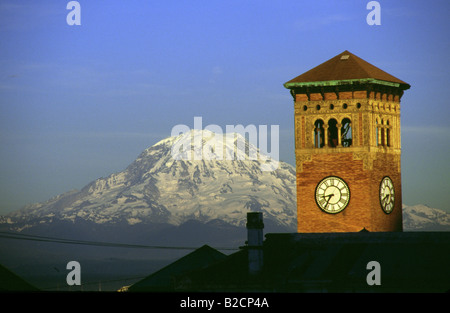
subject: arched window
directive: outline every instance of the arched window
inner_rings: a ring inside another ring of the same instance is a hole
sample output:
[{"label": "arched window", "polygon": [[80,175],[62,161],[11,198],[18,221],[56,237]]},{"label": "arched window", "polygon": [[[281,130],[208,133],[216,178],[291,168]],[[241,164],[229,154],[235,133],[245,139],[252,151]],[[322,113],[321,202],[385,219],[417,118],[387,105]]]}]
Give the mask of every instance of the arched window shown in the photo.
[{"label": "arched window", "polygon": [[390,144],[390,131],[389,120],[387,120],[386,133],[386,146],[388,146],[389,148]]},{"label": "arched window", "polygon": [[380,128],[378,119],[376,119],[376,130],[375,134],[376,138],[376,146],[379,146],[380,144],[380,140],[379,136],[380,136],[379,134]]},{"label": "arched window", "polygon": [[352,135],[351,120],[347,118],[344,118],[342,121],[341,134],[341,138],[342,146],[345,147],[350,147],[352,144]]},{"label": "arched window", "polygon": [[316,120],[314,124],[314,147],[317,148],[322,148],[324,145],[324,122],[321,120]]},{"label": "arched window", "polygon": [[380,136],[379,145],[384,146],[385,144],[385,131],[384,122],[382,118],[381,123],[380,129],[381,127]]},{"label": "arched window", "polygon": [[337,147],[338,145],[338,134],[337,121],[334,119],[330,119],[328,123],[328,146],[331,147]]}]

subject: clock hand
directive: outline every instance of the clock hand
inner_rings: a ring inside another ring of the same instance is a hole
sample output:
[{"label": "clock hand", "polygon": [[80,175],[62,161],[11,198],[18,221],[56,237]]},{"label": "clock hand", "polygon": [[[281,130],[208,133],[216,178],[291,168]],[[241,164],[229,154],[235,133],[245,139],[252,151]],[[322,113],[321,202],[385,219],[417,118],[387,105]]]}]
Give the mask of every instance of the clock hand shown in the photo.
[{"label": "clock hand", "polygon": [[327,207],[329,202],[331,198],[334,194],[327,195],[328,197],[328,199],[325,205],[325,209]]}]

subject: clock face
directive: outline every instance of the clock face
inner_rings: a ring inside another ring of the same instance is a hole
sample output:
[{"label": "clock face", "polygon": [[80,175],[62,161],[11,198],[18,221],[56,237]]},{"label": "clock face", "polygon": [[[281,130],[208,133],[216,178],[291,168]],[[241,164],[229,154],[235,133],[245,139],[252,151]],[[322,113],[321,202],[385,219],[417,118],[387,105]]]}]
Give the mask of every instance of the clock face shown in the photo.
[{"label": "clock face", "polygon": [[348,186],[345,181],[338,177],[333,176],[329,176],[320,181],[316,188],[315,195],[317,205],[324,211],[328,213],[338,213],[345,209],[349,202],[350,198],[350,191]]},{"label": "clock face", "polygon": [[394,187],[392,181],[389,177],[385,176],[382,180],[380,186],[380,203],[382,208],[384,212],[388,214],[391,213],[394,207],[395,194],[394,193]]}]

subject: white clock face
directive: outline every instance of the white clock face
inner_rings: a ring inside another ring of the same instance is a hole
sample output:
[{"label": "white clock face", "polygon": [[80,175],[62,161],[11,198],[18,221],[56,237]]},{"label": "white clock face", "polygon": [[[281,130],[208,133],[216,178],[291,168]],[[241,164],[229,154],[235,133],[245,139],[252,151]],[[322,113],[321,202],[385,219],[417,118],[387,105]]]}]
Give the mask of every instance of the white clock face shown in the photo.
[{"label": "white clock face", "polygon": [[395,196],[394,191],[394,187],[392,181],[389,177],[385,176],[382,180],[380,186],[380,203],[382,208],[385,213],[391,213],[394,207]]},{"label": "white clock face", "polygon": [[350,198],[350,191],[348,186],[345,181],[338,177],[332,176],[324,178],[322,181],[320,181],[316,188],[315,195],[317,205],[324,211],[328,213],[338,213],[345,209],[349,202]]}]

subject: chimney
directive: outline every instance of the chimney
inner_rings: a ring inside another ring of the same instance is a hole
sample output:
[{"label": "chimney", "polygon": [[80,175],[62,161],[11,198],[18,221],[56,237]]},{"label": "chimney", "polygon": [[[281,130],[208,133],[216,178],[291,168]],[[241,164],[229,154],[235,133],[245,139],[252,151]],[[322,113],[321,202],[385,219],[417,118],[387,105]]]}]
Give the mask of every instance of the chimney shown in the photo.
[{"label": "chimney", "polygon": [[246,225],[248,233],[247,247],[248,255],[248,265],[249,273],[252,275],[258,274],[262,270],[263,264],[263,230],[264,226],[263,221],[263,216],[262,212],[248,212],[247,215],[247,225]]}]

